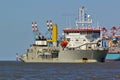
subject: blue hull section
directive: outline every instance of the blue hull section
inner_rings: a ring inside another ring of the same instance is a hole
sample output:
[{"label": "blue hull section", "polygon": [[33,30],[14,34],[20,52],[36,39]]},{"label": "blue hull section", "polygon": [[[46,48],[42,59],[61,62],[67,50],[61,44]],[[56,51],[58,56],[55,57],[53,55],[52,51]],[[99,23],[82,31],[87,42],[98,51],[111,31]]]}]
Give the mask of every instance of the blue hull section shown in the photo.
[{"label": "blue hull section", "polygon": [[120,53],[108,53],[106,57],[105,62],[114,61],[120,61]]}]

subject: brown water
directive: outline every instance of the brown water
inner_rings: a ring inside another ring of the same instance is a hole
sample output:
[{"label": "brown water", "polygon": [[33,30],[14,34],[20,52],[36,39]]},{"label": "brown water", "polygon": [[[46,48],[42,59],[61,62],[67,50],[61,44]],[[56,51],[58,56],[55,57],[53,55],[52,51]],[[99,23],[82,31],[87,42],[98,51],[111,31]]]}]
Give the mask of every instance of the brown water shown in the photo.
[{"label": "brown water", "polygon": [[27,63],[11,61],[0,61],[0,80],[120,80],[120,62],[113,62],[97,63]]}]

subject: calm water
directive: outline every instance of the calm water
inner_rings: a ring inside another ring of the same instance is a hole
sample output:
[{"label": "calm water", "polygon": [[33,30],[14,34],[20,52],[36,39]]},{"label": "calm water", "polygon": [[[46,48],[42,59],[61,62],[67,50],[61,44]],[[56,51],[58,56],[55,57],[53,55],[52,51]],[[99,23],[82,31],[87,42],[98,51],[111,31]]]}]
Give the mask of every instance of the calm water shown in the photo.
[{"label": "calm water", "polygon": [[0,64],[0,80],[120,80],[120,62],[114,62],[98,63],[27,63],[11,61],[1,61]]}]

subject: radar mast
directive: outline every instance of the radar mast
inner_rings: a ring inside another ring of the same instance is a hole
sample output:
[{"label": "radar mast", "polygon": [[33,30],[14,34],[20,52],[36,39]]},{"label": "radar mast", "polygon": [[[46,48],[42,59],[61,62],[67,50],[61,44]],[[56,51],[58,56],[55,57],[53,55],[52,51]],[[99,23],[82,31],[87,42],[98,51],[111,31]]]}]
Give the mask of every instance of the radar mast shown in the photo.
[{"label": "radar mast", "polygon": [[85,11],[85,7],[83,5],[80,9],[79,7],[78,19],[76,21],[76,27],[79,28],[79,27],[86,28],[90,27],[92,23],[91,15],[87,15],[87,13]]}]

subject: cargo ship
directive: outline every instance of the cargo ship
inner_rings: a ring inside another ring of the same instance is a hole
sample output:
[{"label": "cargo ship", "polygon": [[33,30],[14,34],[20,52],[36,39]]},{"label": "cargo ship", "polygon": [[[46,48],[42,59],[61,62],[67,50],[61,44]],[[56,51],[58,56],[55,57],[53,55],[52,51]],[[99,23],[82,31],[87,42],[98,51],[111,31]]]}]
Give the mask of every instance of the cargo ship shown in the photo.
[{"label": "cargo ship", "polygon": [[102,31],[103,37],[102,35],[104,42],[105,40],[104,45],[104,46],[108,46],[109,48],[105,61],[107,62],[116,61],[120,61],[120,27],[116,27],[115,26],[111,27],[110,29],[108,29],[104,27],[103,26]]},{"label": "cargo ship", "polygon": [[52,21],[47,21],[47,24],[48,30],[50,33],[50,38],[46,38],[38,32],[37,22],[33,23],[32,24],[32,28],[35,35],[35,44],[31,45],[29,49],[26,50],[24,54],[20,56],[20,60],[24,62],[45,62],[50,63],[48,62],[55,63],[73,63],[90,62],[104,62],[106,55],[108,51],[108,47],[103,47],[102,43],[103,43],[102,37],[101,34],[101,29],[99,26],[93,27],[92,24],[92,20],[91,15],[87,15],[86,11],[84,6],[80,8],[78,14],[79,12],[78,18],[75,22],[76,24],[74,28],[72,26],[71,28],[69,27],[63,29],[62,37],[61,40],[58,40],[58,29],[57,24],[52,25]]}]

